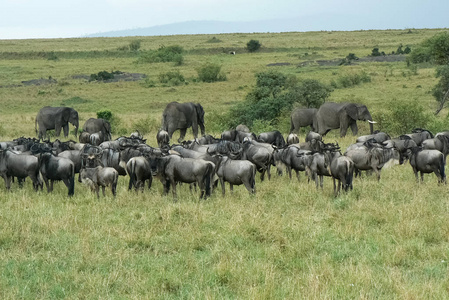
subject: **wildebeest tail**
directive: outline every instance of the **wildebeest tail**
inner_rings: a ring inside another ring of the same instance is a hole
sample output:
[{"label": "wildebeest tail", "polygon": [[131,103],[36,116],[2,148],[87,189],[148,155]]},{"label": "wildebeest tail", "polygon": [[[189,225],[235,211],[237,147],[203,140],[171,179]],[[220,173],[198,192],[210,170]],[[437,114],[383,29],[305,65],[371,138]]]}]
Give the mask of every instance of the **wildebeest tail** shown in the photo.
[{"label": "wildebeest tail", "polygon": [[208,163],[206,169],[206,171],[203,178],[203,181],[205,184],[206,197],[210,196],[211,194],[211,179],[213,175],[214,169],[214,165],[210,163]]},{"label": "wildebeest tail", "polygon": [[345,188],[346,192],[349,188],[352,188],[353,174],[353,167],[351,167],[351,162],[349,161],[347,161],[346,166],[347,169],[344,171],[346,172],[345,177],[346,184]]},{"label": "wildebeest tail", "polygon": [[443,182],[446,182],[445,169],[445,160],[444,155],[441,155],[440,164],[439,166],[440,170],[440,174]]},{"label": "wildebeest tail", "polygon": [[69,179],[68,196],[73,196],[74,194],[75,176],[75,168],[73,164],[72,163],[70,172],[71,172]]},{"label": "wildebeest tail", "polygon": [[130,178],[129,183],[128,190],[131,190],[134,185],[136,185],[137,181],[137,178],[135,170],[136,164],[135,160],[133,158],[130,162],[130,170],[127,170]]}]

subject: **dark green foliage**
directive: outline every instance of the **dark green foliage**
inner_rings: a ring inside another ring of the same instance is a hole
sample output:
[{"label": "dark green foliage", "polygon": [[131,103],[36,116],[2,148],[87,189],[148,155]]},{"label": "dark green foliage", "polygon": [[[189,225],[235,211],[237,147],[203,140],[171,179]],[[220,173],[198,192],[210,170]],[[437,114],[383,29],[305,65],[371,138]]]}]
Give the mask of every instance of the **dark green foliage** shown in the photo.
[{"label": "dark green foliage", "polygon": [[233,106],[230,111],[228,121],[228,127],[233,127],[241,123],[251,126],[256,123],[266,128],[279,123],[280,116],[290,111],[295,103],[299,103],[303,106],[310,107],[317,107],[323,103],[330,93],[331,89],[315,80],[308,79],[308,80],[299,81],[294,77],[288,77],[281,73],[273,71],[256,74],[256,85],[254,89],[247,94],[245,101],[239,103]]},{"label": "dark green foliage", "polygon": [[207,39],[207,43],[220,43],[223,41],[215,37],[213,37],[211,38],[208,40]]},{"label": "dark green foliage", "polygon": [[207,63],[197,69],[198,77],[199,81],[211,83],[212,82],[222,81],[226,81],[226,75],[221,72],[221,65],[211,63]]},{"label": "dark green foliage", "polygon": [[384,114],[382,124],[382,131],[386,131],[391,135],[399,135],[407,132],[411,132],[415,128],[427,128],[428,123],[432,120],[431,115],[426,112],[427,110],[422,107],[416,99],[414,103],[406,102],[402,102],[394,100],[390,102],[388,111]]},{"label": "dark green foliage", "polygon": [[106,109],[104,110],[98,111],[97,114],[97,118],[99,118],[109,121],[112,119],[113,115],[111,111]]},{"label": "dark green foliage", "polygon": [[47,60],[51,60],[55,61],[59,59],[58,58],[56,54],[54,53],[56,52],[51,51],[53,52],[49,52],[47,55]]},{"label": "dark green foliage", "polygon": [[138,60],[138,63],[150,63],[169,62],[173,62],[177,65],[181,65],[184,59],[183,56],[184,49],[180,46],[167,46],[169,47],[161,46],[158,50],[154,50],[146,51],[142,52]]},{"label": "dark green foliage", "polygon": [[437,113],[443,108],[445,103],[448,99],[449,95],[449,65],[444,65],[446,66],[441,66],[437,68],[436,75],[437,78],[440,78],[439,82],[436,84],[432,90],[432,94],[438,103],[439,103],[440,107],[436,112]]},{"label": "dark green foliage", "polygon": [[348,56],[347,55],[344,59],[343,58],[339,64],[340,65],[350,65],[353,60],[358,60],[359,58],[353,53],[349,53]]},{"label": "dark green foliage", "polygon": [[159,74],[159,81],[164,84],[167,84],[171,86],[178,86],[186,83],[184,76],[178,71],[169,71],[171,72],[163,73]]},{"label": "dark green foliage", "polygon": [[114,79],[114,75],[117,74],[121,74],[124,72],[118,71],[109,72],[105,71],[100,71],[99,73],[95,74],[91,74],[90,77],[89,81],[104,81]]},{"label": "dark green foliage", "polygon": [[411,52],[409,58],[409,62],[413,63],[417,63],[430,62],[440,65],[445,65],[449,64],[449,32],[442,32],[428,39],[423,42],[415,49]]},{"label": "dark green foliage", "polygon": [[259,50],[261,46],[260,42],[257,40],[250,40],[247,44],[247,50],[250,52],[255,52]]},{"label": "dark green foliage", "polygon": [[372,56],[379,56],[383,55],[379,52],[379,48],[376,47],[372,49],[371,57]]},{"label": "dark green foliage", "polygon": [[346,88],[350,87],[364,83],[371,82],[371,78],[366,72],[362,71],[361,73],[349,74],[342,76],[337,78],[337,80],[332,80],[330,84],[333,88]]},{"label": "dark green foliage", "polygon": [[138,51],[140,49],[141,45],[141,40],[134,40],[130,42],[129,46],[129,50],[132,51]]}]

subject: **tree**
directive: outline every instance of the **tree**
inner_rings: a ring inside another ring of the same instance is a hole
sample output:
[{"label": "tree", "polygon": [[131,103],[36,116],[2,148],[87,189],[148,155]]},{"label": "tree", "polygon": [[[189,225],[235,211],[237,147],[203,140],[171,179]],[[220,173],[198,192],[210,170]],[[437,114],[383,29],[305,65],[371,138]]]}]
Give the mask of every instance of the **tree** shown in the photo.
[{"label": "tree", "polygon": [[247,50],[250,52],[255,52],[259,50],[261,46],[260,42],[257,40],[250,40],[247,44]]},{"label": "tree", "polygon": [[449,97],[449,65],[438,67],[436,73],[436,77],[440,79],[437,85],[432,89],[432,93],[434,97],[439,104],[439,106],[435,113],[436,116],[442,109],[443,109],[445,104]]},{"label": "tree", "polygon": [[413,63],[431,62],[440,65],[445,65],[449,64],[449,32],[443,32],[437,34],[430,38],[424,41],[414,50],[410,54],[408,60]]}]

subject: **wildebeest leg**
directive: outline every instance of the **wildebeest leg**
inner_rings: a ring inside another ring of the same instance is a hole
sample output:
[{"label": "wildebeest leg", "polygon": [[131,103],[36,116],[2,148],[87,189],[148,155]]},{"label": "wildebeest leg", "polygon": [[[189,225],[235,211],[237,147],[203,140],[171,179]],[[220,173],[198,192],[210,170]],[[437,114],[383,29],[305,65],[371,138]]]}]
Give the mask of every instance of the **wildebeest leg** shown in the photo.
[{"label": "wildebeest leg", "polygon": [[116,192],[117,182],[113,183],[111,185],[111,191],[115,199],[116,196]]},{"label": "wildebeest leg", "polygon": [[233,192],[233,184],[230,184],[230,190],[232,194]]},{"label": "wildebeest leg", "polygon": [[[423,178],[424,174],[422,171],[420,172],[421,182],[423,182]],[[437,177],[439,177],[438,174]]]},{"label": "wildebeest leg", "polygon": [[333,181],[334,195],[337,196],[336,187],[336,180],[333,176]]},{"label": "wildebeest leg", "polygon": [[268,180],[272,179],[271,178],[271,166],[272,165],[268,164],[267,169]]},{"label": "wildebeest leg", "polygon": [[99,187],[96,183],[95,187],[95,191],[97,196],[97,199],[99,199]]},{"label": "wildebeest leg", "polygon": [[252,187],[252,185],[249,181],[245,180],[244,179],[243,183],[248,191],[248,192],[252,194],[253,192],[254,194],[254,191]]},{"label": "wildebeest leg", "polygon": [[225,184],[224,179],[225,178],[221,177],[219,179],[222,189],[222,196],[225,196]]},{"label": "wildebeest leg", "polygon": [[105,186],[102,186],[102,189],[103,197],[105,197]]},{"label": "wildebeest leg", "polygon": [[151,176],[148,180],[148,189],[151,189],[152,183],[152,178]]},{"label": "wildebeest leg", "polygon": [[9,192],[10,188],[11,182],[11,177],[6,175],[3,175],[3,176],[5,183],[6,188]]},{"label": "wildebeest leg", "polygon": [[323,184],[324,176],[322,175],[320,175],[320,186],[322,190],[323,188]]},{"label": "wildebeest leg", "polygon": [[23,188],[23,183],[25,179],[23,178],[18,177],[18,182],[19,188]]},{"label": "wildebeest leg", "polygon": [[175,203],[177,200],[177,195],[176,186],[176,182],[174,178],[170,178],[170,184],[172,188],[173,199]]}]

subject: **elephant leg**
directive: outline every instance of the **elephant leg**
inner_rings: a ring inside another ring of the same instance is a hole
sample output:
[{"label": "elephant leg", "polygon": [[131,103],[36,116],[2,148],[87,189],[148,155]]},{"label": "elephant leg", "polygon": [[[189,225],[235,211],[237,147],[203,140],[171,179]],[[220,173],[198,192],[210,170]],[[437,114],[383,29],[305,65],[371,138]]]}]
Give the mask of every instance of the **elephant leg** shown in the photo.
[{"label": "elephant leg", "polygon": [[180,144],[184,139],[186,134],[187,128],[182,128],[184,129],[180,129],[180,139],[179,137],[178,141]]},{"label": "elephant leg", "polygon": [[62,127],[60,125],[56,124],[55,127],[55,136],[59,137],[61,132]]},{"label": "elephant leg", "polygon": [[356,136],[358,132],[358,127],[356,122],[354,120],[354,122],[350,124],[350,127],[352,132],[354,136]]},{"label": "elephant leg", "polygon": [[63,129],[64,137],[68,137],[69,131],[69,127],[68,123],[66,124],[62,127]]}]

